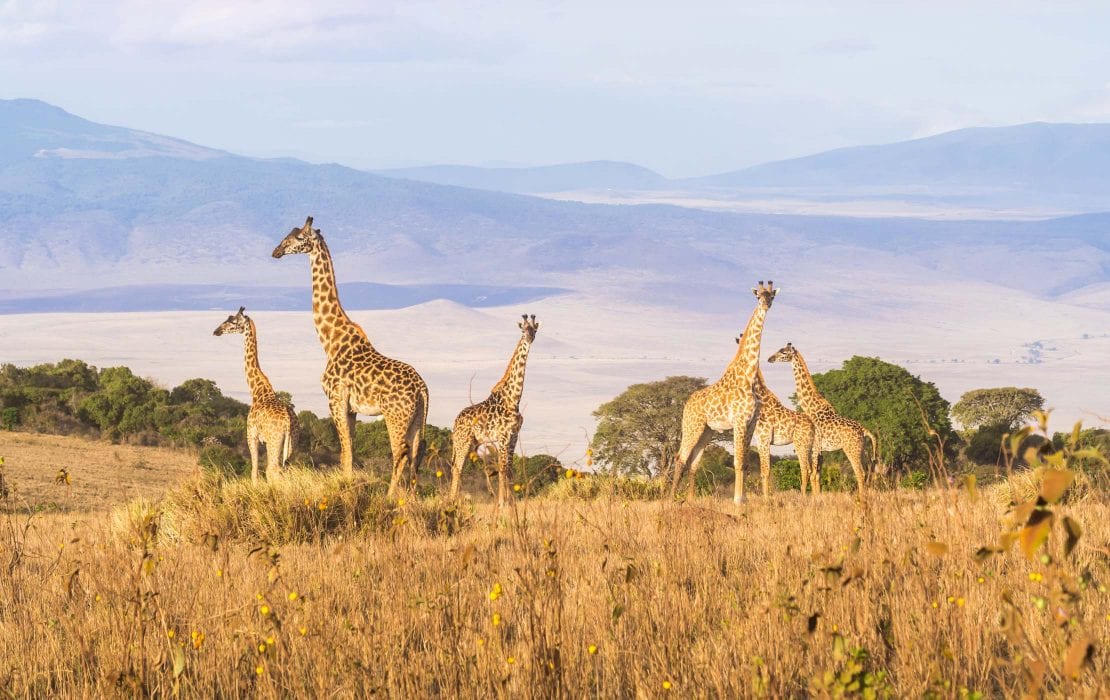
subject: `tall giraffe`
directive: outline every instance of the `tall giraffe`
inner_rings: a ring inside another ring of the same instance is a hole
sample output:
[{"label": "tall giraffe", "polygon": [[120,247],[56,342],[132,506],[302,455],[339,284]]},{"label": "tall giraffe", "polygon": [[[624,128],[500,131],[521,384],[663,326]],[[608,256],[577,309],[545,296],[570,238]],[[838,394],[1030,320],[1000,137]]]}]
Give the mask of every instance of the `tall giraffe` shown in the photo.
[{"label": "tall giraffe", "polygon": [[524,419],[519,412],[519,403],[522,395],[527,361],[530,349],[540,325],[533,316],[525,315],[518,325],[522,333],[503,375],[493,388],[488,398],[481,402],[464,408],[454,421],[451,497],[458,496],[462,471],[468,456],[478,446],[490,446],[498,452],[498,507],[504,507],[507,499],[507,485],[518,435]]},{"label": "tall giraffe", "polygon": [[760,411],[760,399],[754,388],[758,371],[760,342],[765,318],[777,292],[769,280],[766,285],[760,280],[758,287],[752,290],[758,302],[739,343],[736,354],[718,381],[693,393],[687,401],[683,409],[681,446],[676,460],[672,482],[672,494],[677,490],[684,472],[689,471],[689,492],[691,496],[695,493],[695,477],[700,465],[702,453],[712,438],[712,432],[732,429],[734,433],[734,461],[735,473],[734,502],[741,503],[744,498],[744,467],[747,450],[750,446]]},{"label": "tall giraffe", "polygon": [[860,493],[865,489],[866,474],[863,468],[864,440],[869,438],[872,448],[872,454],[876,454],[876,440],[873,434],[858,422],[840,415],[818,390],[802,356],[792,344],[788,344],[769,357],[768,362],[788,362],[792,363],[797,395],[801,409],[814,421],[816,436],[811,464],[813,469],[812,477],[819,483],[819,459],[821,453],[842,449],[853,468]]},{"label": "tall giraffe", "polygon": [[297,418],[290,407],[279,399],[270,381],[261,369],[258,357],[256,325],[252,319],[244,313],[244,307],[240,307],[237,314],[231,315],[214,330],[214,336],[236,333],[244,334],[245,372],[252,399],[247,421],[247,439],[252,464],[251,481],[257,483],[259,466],[259,443],[265,445],[267,455],[266,479],[275,478],[279,475],[292,451],[298,428]]},{"label": "tall giraffe", "polygon": [[353,473],[353,435],[357,413],[384,418],[391,445],[393,465],[388,495],[394,495],[405,467],[410,466],[415,474],[423,459],[422,436],[426,422],[429,401],[427,386],[415,369],[406,363],[387,357],[376,350],[361,327],[350,318],[340,304],[331,255],[320,230],[312,228],[313,218],[308,216],[303,227],[294,227],[272,252],[274,258],[300,253],[308,254],[312,276],[313,318],[318,337],[328,358],[321,381],[339,437],[341,467],[348,476]]},{"label": "tall giraffe", "polygon": [[[759,416],[754,435],[759,456],[763,496],[768,496],[770,492],[770,449],[772,445],[777,446],[794,445],[799,462],[802,494],[806,493],[811,472],[811,461],[815,439],[815,427],[812,420],[802,412],[788,409],[767,386],[762,370],[758,368],[754,388],[761,405]],[[820,493],[820,482],[816,479],[812,485],[813,493]],[[741,338],[735,338],[738,345]]]}]

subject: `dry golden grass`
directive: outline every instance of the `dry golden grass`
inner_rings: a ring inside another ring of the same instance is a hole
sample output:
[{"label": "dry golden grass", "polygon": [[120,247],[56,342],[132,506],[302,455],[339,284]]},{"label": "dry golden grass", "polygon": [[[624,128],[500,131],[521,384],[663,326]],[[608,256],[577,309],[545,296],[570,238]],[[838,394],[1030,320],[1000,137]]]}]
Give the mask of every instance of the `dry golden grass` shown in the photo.
[{"label": "dry golden grass", "polygon": [[[96,696],[141,693],[218,697],[360,697],[376,693],[399,697],[734,697],[863,696],[869,686],[878,697],[1018,696],[1043,663],[1043,691],[1055,696],[1106,697],[1110,692],[1104,649],[1073,680],[1063,674],[1066,651],[1084,636],[1103,646],[1110,628],[1109,570],[1110,506],[1099,496],[1058,508],[1083,526],[1084,533],[1072,557],[1063,557],[1059,527],[1048,543],[1059,566],[1028,560],[1017,549],[976,560],[976,549],[999,541],[998,518],[991,499],[957,491],[879,492],[864,506],[848,495],[827,494],[811,500],[789,493],[735,507],[723,500],[631,502],[604,496],[596,500],[522,500],[504,517],[483,504],[457,534],[440,535],[425,516],[443,505],[436,497],[392,504],[389,527],[344,529],[315,543],[250,543],[248,527],[233,537],[213,537],[179,509],[176,516],[184,540],[156,536],[157,509],[132,519],[128,538],[117,537],[107,516],[6,515],[0,554],[0,683],[14,696]],[[291,502],[301,483],[259,498],[245,485],[223,504],[256,498],[258,504]],[[223,507],[204,494],[197,514]],[[199,481],[181,488],[217,488]]]},{"label": "dry golden grass", "polygon": [[[161,448],[118,445],[74,437],[13,432],[0,432],[0,457],[4,458],[5,480],[12,494],[5,502],[0,502],[0,510],[83,511],[102,511],[138,496],[155,497],[188,474],[196,471],[196,456],[186,452]],[[62,468],[71,476],[68,488],[61,488],[55,483]]]}]

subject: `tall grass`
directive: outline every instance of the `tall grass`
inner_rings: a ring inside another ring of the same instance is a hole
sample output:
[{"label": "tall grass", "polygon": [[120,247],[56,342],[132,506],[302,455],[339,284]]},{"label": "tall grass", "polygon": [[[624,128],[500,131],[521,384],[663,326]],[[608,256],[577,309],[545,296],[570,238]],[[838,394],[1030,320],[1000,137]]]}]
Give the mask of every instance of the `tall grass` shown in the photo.
[{"label": "tall grass", "polygon": [[[1039,691],[1060,696],[1106,697],[1110,687],[1101,651],[1072,679],[1064,663],[1078,638],[1105,639],[1110,629],[1106,541],[1110,540],[1110,509],[1102,495],[1055,508],[1082,525],[1083,537],[1067,557],[1063,534],[1053,531],[1043,553],[1052,555],[1056,574],[1038,557],[1028,559],[1015,548],[982,556],[981,547],[999,542],[998,520],[991,501],[963,490],[879,493],[864,503],[847,494],[754,498],[741,509],[717,499],[637,501],[604,494],[595,499],[522,500],[506,513],[480,506],[469,525],[445,536],[423,516],[444,506],[435,498],[399,505],[380,500],[380,484],[291,474],[286,484],[253,489],[243,482],[198,482],[172,492],[161,506],[136,507],[121,539],[106,520],[73,521],[57,516],[9,516],[4,528],[0,584],[0,684],[15,696],[146,694],[206,696],[330,696],[657,697],[792,697],[803,696],[946,697],[1015,696],[1028,689],[1031,673],[1041,673]],[[325,493],[336,514],[326,529],[299,507]],[[1060,587],[1074,585],[1075,597],[1066,601]]]}]

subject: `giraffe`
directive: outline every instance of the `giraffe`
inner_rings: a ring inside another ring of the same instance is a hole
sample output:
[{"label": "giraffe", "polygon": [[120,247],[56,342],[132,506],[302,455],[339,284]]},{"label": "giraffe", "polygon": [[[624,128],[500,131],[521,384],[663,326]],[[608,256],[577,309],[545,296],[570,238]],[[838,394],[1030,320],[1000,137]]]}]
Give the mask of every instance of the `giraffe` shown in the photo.
[{"label": "giraffe", "polygon": [[252,319],[244,313],[245,307],[240,307],[237,314],[231,315],[214,330],[214,336],[236,333],[244,334],[245,373],[252,397],[252,401],[247,420],[247,439],[252,465],[251,479],[255,484],[258,480],[259,462],[259,443],[265,445],[267,455],[266,480],[278,477],[292,451],[298,428],[298,423],[291,407],[279,399],[270,381],[261,369],[258,357],[256,325]]},{"label": "giraffe", "polygon": [[[759,456],[763,495],[768,496],[770,492],[770,449],[772,445],[781,446],[793,444],[799,461],[802,495],[806,493],[811,471],[811,460],[815,437],[815,428],[812,420],[802,412],[788,409],[768,387],[760,367],[753,386],[761,405],[760,412],[754,435]],[[812,492],[820,493],[819,479],[812,483]],[[735,341],[740,344],[740,337]]]},{"label": "giraffe", "polygon": [[860,493],[864,493],[866,473],[863,468],[864,440],[869,439],[875,455],[876,441],[874,435],[857,421],[839,415],[831,404],[821,394],[817,388],[802,356],[792,344],[788,344],[769,357],[768,362],[788,362],[792,364],[799,404],[803,412],[813,419],[816,432],[813,454],[811,461],[813,479],[819,484],[819,459],[821,453],[842,449],[847,457],[854,471]]},{"label": "giraffe", "polygon": [[744,465],[747,451],[751,443],[761,406],[759,397],[754,389],[758,370],[760,341],[766,315],[777,292],[770,280],[766,285],[761,281],[752,291],[758,301],[739,343],[736,354],[718,381],[693,393],[687,401],[683,409],[681,446],[675,462],[671,491],[676,492],[684,472],[689,471],[689,492],[692,497],[695,491],[695,479],[703,451],[712,438],[712,432],[732,429],[734,433],[734,459],[735,473],[734,502],[738,504],[744,500]]},{"label": "giraffe", "polygon": [[387,495],[394,497],[405,466],[409,466],[415,475],[423,459],[422,435],[425,427],[429,401],[427,386],[415,369],[408,364],[385,356],[374,348],[364,330],[347,315],[339,300],[332,257],[320,230],[312,228],[313,218],[308,216],[303,227],[294,227],[273,251],[273,258],[302,253],[309,256],[312,279],[313,318],[318,337],[327,357],[322,384],[340,440],[340,466],[347,475],[353,474],[353,435],[357,413],[384,418],[390,441],[393,462],[391,479]]},{"label": "giraffe", "polygon": [[488,398],[481,402],[464,408],[454,422],[451,496],[456,497],[459,490],[462,471],[468,455],[478,446],[490,446],[497,450],[498,464],[498,508],[504,507],[507,499],[507,482],[518,436],[523,420],[518,408],[522,393],[529,350],[540,327],[534,315],[524,315],[519,325],[521,335],[502,377],[494,386]]}]

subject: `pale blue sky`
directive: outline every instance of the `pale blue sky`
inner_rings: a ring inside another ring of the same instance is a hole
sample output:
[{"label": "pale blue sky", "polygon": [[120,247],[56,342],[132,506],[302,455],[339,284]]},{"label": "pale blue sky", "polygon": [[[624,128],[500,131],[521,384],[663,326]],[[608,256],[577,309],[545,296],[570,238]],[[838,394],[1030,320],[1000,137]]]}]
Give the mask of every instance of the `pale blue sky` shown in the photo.
[{"label": "pale blue sky", "polygon": [[572,0],[565,2],[353,2],[346,0],[235,2],[212,0],[159,3],[137,0],[88,2],[0,0],[0,97],[36,97],[97,121],[150,130],[250,155],[293,155],[367,168],[449,162],[540,164],[595,159],[631,160],[673,176],[706,174],[840,146],[898,140],[966,126],[1000,125],[1032,121],[1110,121],[1110,4],[1094,2],[944,2],[611,2]]}]

